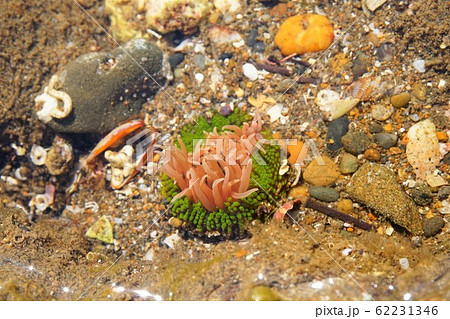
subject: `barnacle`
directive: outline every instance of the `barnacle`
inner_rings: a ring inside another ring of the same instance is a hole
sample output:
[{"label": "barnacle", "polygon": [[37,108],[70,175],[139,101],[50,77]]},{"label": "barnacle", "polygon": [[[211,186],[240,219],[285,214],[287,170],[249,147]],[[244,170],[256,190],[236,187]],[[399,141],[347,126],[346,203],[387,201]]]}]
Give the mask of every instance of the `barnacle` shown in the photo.
[{"label": "barnacle", "polygon": [[[236,236],[243,234],[245,222],[258,218],[264,220],[268,214],[261,214],[260,205],[269,206],[272,201],[277,199],[283,191],[286,181],[278,174],[280,167],[280,151],[277,145],[266,142],[262,147],[262,151],[246,154],[250,157],[246,163],[243,156],[239,156],[240,152],[245,153],[239,145],[239,137],[241,133],[250,132],[255,135],[248,137],[256,144],[255,139],[261,141],[270,137],[270,131],[262,130],[262,124],[259,120],[248,124],[249,117],[243,111],[237,110],[232,114],[228,118],[216,113],[209,122],[204,118],[197,119],[198,125],[188,125],[182,129],[177,148],[170,150],[170,154],[179,153],[187,153],[186,150],[193,149],[197,151],[201,150],[200,146],[193,147],[193,140],[207,137],[204,147],[211,147],[211,140],[233,136],[237,138],[237,142],[228,146],[236,148],[237,168],[228,167],[225,163],[219,162],[212,156],[201,157],[201,162],[192,164],[192,153],[185,163],[187,167],[183,168],[172,158],[169,167],[163,166],[161,179],[163,194],[171,204],[171,211],[174,216],[184,221],[185,228],[196,233],[201,233],[217,231],[226,236]],[[251,164],[251,173],[247,177],[247,168]],[[197,192],[191,187],[194,183],[198,184]],[[235,152],[227,150],[226,155]],[[209,169],[215,166],[214,173]],[[192,177],[194,171],[199,174]],[[214,179],[215,172],[219,175]],[[177,172],[172,171],[177,167]],[[206,172],[202,165],[206,166]],[[202,153],[206,152],[203,148]]]}]

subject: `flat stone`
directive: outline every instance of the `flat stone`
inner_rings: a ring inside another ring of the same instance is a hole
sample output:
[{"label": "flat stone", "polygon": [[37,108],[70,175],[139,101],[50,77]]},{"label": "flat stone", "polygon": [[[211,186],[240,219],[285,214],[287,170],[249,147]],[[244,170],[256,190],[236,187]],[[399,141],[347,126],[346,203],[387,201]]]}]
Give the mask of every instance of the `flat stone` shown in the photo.
[{"label": "flat stone", "polygon": [[334,202],[338,200],[340,196],[338,192],[332,188],[326,187],[316,186],[314,186],[309,189],[310,196],[314,198],[321,201],[328,202]]},{"label": "flat stone", "polygon": [[342,156],[339,168],[342,174],[349,174],[353,173],[357,171],[359,165],[357,157],[353,155],[347,153]]},{"label": "flat stone", "polygon": [[350,131],[352,132],[348,132],[345,136],[343,136],[341,140],[344,148],[346,151],[354,155],[358,155],[364,153],[366,149],[370,148],[371,142],[371,141],[368,136],[364,133],[359,131]]},{"label": "flat stone", "polygon": [[434,236],[438,234],[445,225],[445,222],[442,217],[438,216],[436,216],[429,219],[426,219],[424,223],[424,235],[428,237]]},{"label": "flat stone", "polygon": [[314,159],[306,168],[303,174],[303,179],[308,183],[315,186],[328,186],[335,182],[340,176],[339,170],[337,166],[329,157],[322,155],[322,156]]},{"label": "flat stone", "polygon": [[58,90],[65,92],[72,98],[73,111],[65,119],[54,119],[47,124],[57,132],[74,133],[88,133],[105,134],[141,112],[143,104],[160,88],[148,75],[149,73],[160,85],[164,85],[165,79],[162,71],[163,65],[163,55],[161,50],[152,42],[142,39],[137,39],[129,42],[124,46],[125,52],[121,48],[105,53],[89,53],[81,56],[69,63],[65,69],[60,73],[59,80],[62,86]]},{"label": "flat stone", "polygon": [[397,135],[389,133],[378,133],[376,134],[375,135],[375,139],[379,145],[380,144],[384,149],[388,149],[396,145],[398,139]]},{"label": "flat stone", "polygon": [[374,210],[381,215],[389,219],[396,224],[403,227],[412,233],[418,235],[422,233],[422,221],[417,207],[411,198],[406,194],[398,183],[395,175],[393,171],[383,165],[374,163],[366,163],[353,175],[347,189],[348,193],[352,199]]}]

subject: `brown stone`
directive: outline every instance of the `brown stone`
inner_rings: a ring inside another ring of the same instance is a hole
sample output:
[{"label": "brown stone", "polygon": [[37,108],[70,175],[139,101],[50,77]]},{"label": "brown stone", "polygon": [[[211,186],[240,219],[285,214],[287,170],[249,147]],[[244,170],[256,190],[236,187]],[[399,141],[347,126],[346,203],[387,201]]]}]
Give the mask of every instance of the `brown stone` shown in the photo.
[{"label": "brown stone", "polygon": [[303,174],[304,180],[310,184],[316,186],[329,186],[334,182],[340,177],[340,173],[338,167],[331,159],[326,156],[323,156],[316,158],[308,165]]}]

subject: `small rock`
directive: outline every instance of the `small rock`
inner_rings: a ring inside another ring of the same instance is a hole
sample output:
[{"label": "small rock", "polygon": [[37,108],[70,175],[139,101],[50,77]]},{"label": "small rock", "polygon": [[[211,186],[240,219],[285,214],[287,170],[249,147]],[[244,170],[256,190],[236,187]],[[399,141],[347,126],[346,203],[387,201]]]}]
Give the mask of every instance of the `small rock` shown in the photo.
[{"label": "small rock", "polygon": [[381,156],[380,152],[378,150],[370,148],[371,149],[367,149],[364,153],[364,157],[369,160],[371,161],[378,162],[380,160]]},{"label": "small rock", "polygon": [[[342,148],[342,144],[341,140],[344,135],[347,134],[348,130],[349,120],[347,116],[344,116],[332,121],[328,123],[327,138],[326,136],[327,142],[327,149],[330,151],[337,151]],[[332,141],[332,143],[329,142]]]},{"label": "small rock", "polygon": [[243,66],[243,72],[246,77],[252,81],[254,81],[258,79],[258,71],[256,67],[253,64],[249,63],[245,63]]},{"label": "small rock", "polygon": [[367,56],[359,50],[356,54],[356,58],[355,59],[352,63],[352,67],[351,67],[354,78],[355,79],[359,78],[360,77],[368,71],[368,67]]},{"label": "small rock", "polygon": [[258,41],[258,43],[257,41],[253,47],[253,51],[256,52],[261,52],[261,53],[265,51],[266,47],[264,42]]},{"label": "small rock", "polygon": [[97,239],[103,242],[108,244],[112,244],[114,240],[113,237],[113,229],[111,224],[108,218],[104,215],[89,228],[85,235],[89,238]]},{"label": "small rock", "polygon": [[297,186],[293,188],[289,191],[288,197],[295,199],[299,198],[303,196],[308,196],[308,188],[304,186]]},{"label": "small rock", "polygon": [[251,47],[253,47],[257,42],[258,30],[259,29],[255,28],[251,30],[249,35],[246,39],[246,44]]},{"label": "small rock", "polygon": [[369,148],[371,144],[370,140],[366,134],[360,131],[350,131],[352,132],[348,132],[345,136],[343,136],[341,140],[344,148],[346,151],[354,155],[358,155],[364,153],[365,150]]},{"label": "small rock", "polygon": [[171,249],[172,249],[176,246],[174,245],[182,238],[177,234],[173,234],[171,235],[166,237],[163,241],[163,243],[169,247]]},{"label": "small rock", "polygon": [[314,198],[325,202],[334,202],[338,200],[340,196],[339,194],[340,193],[335,190],[331,188],[318,186],[314,186],[309,189],[310,196]]},{"label": "small rock", "polygon": [[[163,69],[163,55],[161,50],[152,42],[142,39],[136,39],[127,43],[124,47],[127,53],[121,48],[116,49],[107,53],[89,53],[81,56],[69,63],[61,73],[60,80],[62,85],[60,90],[67,93],[72,100],[73,109],[67,118],[59,119],[54,119],[47,124],[57,132],[74,133],[85,133],[106,134],[120,124],[141,112],[142,106],[160,87],[147,75],[150,74],[162,86],[165,81]],[[139,66],[134,60],[139,61]]]},{"label": "small rock", "polygon": [[413,84],[411,94],[419,100],[423,102],[426,98],[427,89],[425,85],[422,85],[422,83],[417,82]]},{"label": "small rock", "polygon": [[401,258],[399,261],[399,263],[402,269],[407,270],[409,267],[409,262],[407,258]]},{"label": "small rock", "polygon": [[347,153],[345,153],[342,157],[340,164],[340,170],[342,174],[350,174],[356,172],[359,166],[357,157]]},{"label": "small rock", "polygon": [[420,73],[424,73],[426,71],[425,68],[425,61],[423,60],[415,60],[412,65],[413,65],[413,66],[416,70],[417,71]]},{"label": "small rock", "polygon": [[174,227],[176,228],[180,228],[182,226],[183,222],[183,221],[175,217],[171,217],[169,220],[169,224]]},{"label": "small rock", "polygon": [[444,164],[450,165],[450,152],[449,152],[443,157],[442,162]]},{"label": "small rock", "polygon": [[397,135],[389,133],[378,133],[376,134],[375,135],[375,139],[379,145],[380,144],[384,149],[388,149],[396,145],[398,139]]},{"label": "small rock", "polygon": [[392,96],[390,99],[392,105],[397,108],[405,107],[409,102],[411,98],[411,95],[407,92],[402,92],[404,93],[397,94]]},{"label": "small rock", "polygon": [[369,132],[372,133],[378,133],[383,132],[383,126],[379,125],[381,124],[375,123],[371,123],[369,126]]},{"label": "small rock", "polygon": [[446,143],[448,140],[448,135],[447,133],[442,131],[438,131],[437,133],[436,131],[436,135],[437,137],[439,142],[442,143]]},{"label": "small rock", "polygon": [[353,212],[353,202],[349,199],[343,199],[339,201],[336,206],[337,210],[349,214]]},{"label": "small rock", "polygon": [[201,54],[195,54],[193,58],[193,60],[195,64],[199,69],[200,70],[204,70],[206,66],[206,59],[205,55]]},{"label": "small rock", "polygon": [[433,188],[439,187],[447,184],[447,183],[444,178],[439,175],[432,174],[428,174],[426,177],[426,181],[429,186]]},{"label": "small rock", "polygon": [[414,247],[418,248],[422,246],[422,241],[421,236],[415,236],[411,238],[411,242],[413,246]]},{"label": "small rock", "polygon": [[423,183],[420,183],[413,187],[411,191],[411,196],[415,203],[419,205],[424,206],[428,205],[432,203],[432,193],[431,191],[427,185]]},{"label": "small rock", "polygon": [[391,170],[383,165],[374,163],[366,163],[353,175],[347,188],[347,192],[352,199],[372,209],[389,219],[393,222],[405,228],[415,235],[420,235],[422,231],[422,221],[417,207],[411,198],[403,191],[402,187],[398,184],[396,176]]},{"label": "small rock", "polygon": [[175,52],[169,59],[169,63],[172,69],[174,69],[184,60],[185,56],[183,53]]},{"label": "small rock", "polygon": [[266,286],[256,286],[251,289],[248,294],[247,299],[249,301],[281,301],[282,299],[281,297],[270,288]]},{"label": "small rock", "polygon": [[314,159],[306,168],[303,174],[303,179],[308,183],[315,186],[328,186],[335,182],[340,176],[339,170],[335,163],[327,156],[322,156]]},{"label": "small rock", "polygon": [[440,188],[438,192],[438,198],[439,200],[443,200],[449,197],[450,195],[450,186],[444,186]]},{"label": "small rock", "polygon": [[383,106],[384,105],[375,105],[372,109],[372,117],[376,120],[380,121],[384,121],[388,119],[392,114],[393,112],[392,108],[388,108]]},{"label": "small rock", "polygon": [[219,57],[219,60],[231,59],[233,55],[231,54],[233,53],[227,53],[226,52],[222,53]]},{"label": "small rock", "polygon": [[384,61],[388,62],[392,61],[395,55],[397,50],[394,44],[390,42],[383,42],[376,50],[376,54],[379,61]]},{"label": "small rock", "polygon": [[428,237],[431,237],[437,235],[445,225],[445,222],[443,218],[439,216],[436,216],[429,219],[426,219],[424,223],[424,235]]}]

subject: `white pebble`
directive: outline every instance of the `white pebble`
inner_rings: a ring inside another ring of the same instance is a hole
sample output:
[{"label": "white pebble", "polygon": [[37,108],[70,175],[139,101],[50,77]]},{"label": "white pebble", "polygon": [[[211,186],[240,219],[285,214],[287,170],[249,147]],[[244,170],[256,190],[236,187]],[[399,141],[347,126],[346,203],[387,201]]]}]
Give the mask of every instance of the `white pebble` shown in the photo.
[{"label": "white pebble", "polygon": [[425,61],[423,60],[416,60],[413,62],[413,66],[418,72],[423,73],[425,72]]},{"label": "white pebble", "polygon": [[409,262],[407,258],[401,258],[399,261],[400,265],[402,269],[407,270],[409,267]]},{"label": "white pebble", "polygon": [[258,71],[254,65],[250,63],[245,63],[243,66],[243,72],[246,77],[252,81],[253,81],[257,80],[258,76]]},{"label": "white pebble", "polygon": [[46,161],[47,151],[41,146],[33,144],[30,155],[31,160],[35,165],[40,166],[44,165],[45,161]]},{"label": "white pebble", "polygon": [[343,250],[342,253],[343,256],[347,256],[350,255],[351,251],[352,253],[352,249],[351,248],[347,248]]},{"label": "white pebble", "polygon": [[204,78],[204,75],[200,73],[196,73],[195,76],[195,78],[199,84],[203,82]]}]

